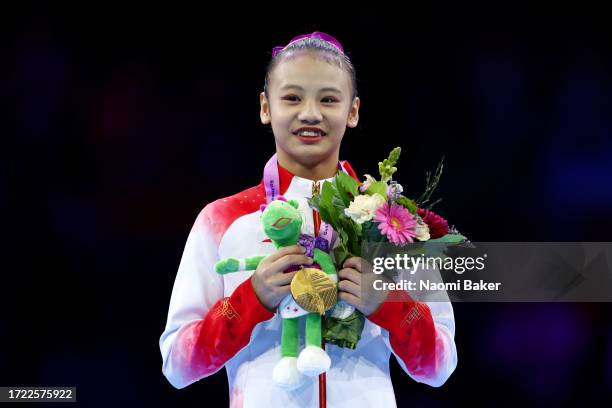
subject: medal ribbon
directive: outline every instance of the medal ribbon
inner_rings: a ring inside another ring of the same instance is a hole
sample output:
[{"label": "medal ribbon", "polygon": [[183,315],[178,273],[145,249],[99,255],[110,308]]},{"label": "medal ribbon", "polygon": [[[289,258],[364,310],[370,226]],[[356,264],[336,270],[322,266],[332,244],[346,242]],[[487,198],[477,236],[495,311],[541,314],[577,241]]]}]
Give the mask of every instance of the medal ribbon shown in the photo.
[{"label": "medal ribbon", "polygon": [[[280,194],[280,179],[278,169],[278,163],[277,156],[275,153],[268,161],[264,169],[264,176],[263,176],[266,195],[266,200],[267,204],[275,200]],[[325,238],[329,244],[329,248],[332,248],[337,235],[331,226],[327,222],[322,222],[319,229],[319,236]],[[338,164],[338,169],[348,174],[348,173],[340,161]]]}]

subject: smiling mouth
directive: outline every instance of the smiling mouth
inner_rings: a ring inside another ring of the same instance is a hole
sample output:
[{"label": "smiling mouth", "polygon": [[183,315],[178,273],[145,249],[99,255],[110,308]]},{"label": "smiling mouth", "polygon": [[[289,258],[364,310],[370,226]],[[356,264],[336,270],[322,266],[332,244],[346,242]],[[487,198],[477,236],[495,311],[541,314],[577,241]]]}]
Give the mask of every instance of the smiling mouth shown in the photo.
[{"label": "smiling mouth", "polygon": [[292,133],[297,136],[302,137],[309,138],[307,137],[314,138],[321,137],[326,135],[326,133],[320,129],[314,128],[301,128],[297,130]]}]

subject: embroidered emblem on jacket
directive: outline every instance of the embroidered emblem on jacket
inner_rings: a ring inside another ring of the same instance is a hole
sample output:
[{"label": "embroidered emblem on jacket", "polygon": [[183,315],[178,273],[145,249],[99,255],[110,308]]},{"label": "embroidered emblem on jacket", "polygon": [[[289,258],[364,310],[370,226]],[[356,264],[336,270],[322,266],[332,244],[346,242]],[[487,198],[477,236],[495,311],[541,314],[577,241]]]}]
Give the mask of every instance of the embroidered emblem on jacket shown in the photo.
[{"label": "embroidered emblem on jacket", "polygon": [[218,308],[214,312],[213,316],[215,319],[221,316],[229,320],[235,319],[240,320],[240,316],[231,304],[228,298],[224,298]]},{"label": "embroidered emblem on jacket", "polygon": [[406,325],[410,325],[423,316],[424,311],[421,310],[424,306],[424,305],[420,303],[415,303],[414,305],[401,323],[399,328],[403,328]]}]

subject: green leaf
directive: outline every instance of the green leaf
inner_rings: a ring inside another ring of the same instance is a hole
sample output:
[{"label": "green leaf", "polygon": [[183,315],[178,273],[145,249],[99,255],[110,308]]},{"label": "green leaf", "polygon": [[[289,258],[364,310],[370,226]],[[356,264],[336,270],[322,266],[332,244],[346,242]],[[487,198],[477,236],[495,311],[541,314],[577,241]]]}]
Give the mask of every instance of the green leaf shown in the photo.
[{"label": "green leaf", "polygon": [[350,194],[354,197],[359,195],[358,187],[359,185],[357,181],[347,174],[343,172],[339,172],[336,176],[336,179],[343,190]]},{"label": "green leaf", "polygon": [[339,218],[339,222],[338,223],[337,228],[343,231],[347,236],[347,237],[346,241],[355,240],[353,239],[358,239],[357,235],[355,232],[354,225],[353,227],[352,221],[348,220],[348,222],[346,218]]},{"label": "green leaf", "polygon": [[337,265],[342,265],[350,255],[350,254],[343,246],[339,246],[334,250],[334,254],[335,260]]},{"label": "green leaf", "polygon": [[333,199],[335,189],[332,183],[327,181],[323,183],[323,184],[320,195],[319,196],[321,201],[327,203],[331,203],[332,197]]},{"label": "green leaf", "polygon": [[361,251],[360,249],[362,240],[361,235],[361,225],[358,224],[349,219],[346,222],[345,228],[347,232],[348,238],[354,253],[360,253]]},{"label": "green leaf", "polygon": [[370,195],[377,194],[375,193],[380,194],[383,198],[387,199],[387,191],[388,187],[386,183],[382,181],[377,181],[377,182],[370,184],[367,190],[366,189],[366,194]]},{"label": "green leaf", "polygon": [[319,212],[322,220],[329,224],[332,224],[333,222],[330,212],[327,207],[321,206],[318,209]]},{"label": "green leaf", "polygon": [[344,229],[340,228],[339,227],[338,231],[337,231],[341,240],[346,243],[348,240],[348,235],[347,233]]},{"label": "green leaf", "polygon": [[351,199],[347,193],[344,188],[340,183],[337,177],[332,182],[335,189],[336,196],[335,198],[340,200],[342,203],[344,207],[348,207],[350,205]]},{"label": "green leaf", "polygon": [[417,207],[414,201],[403,196],[401,196],[396,200],[397,204],[401,205],[407,209],[408,209],[410,213],[415,214],[417,213]]},{"label": "green leaf", "polygon": [[314,196],[308,199],[307,200],[309,206],[314,209],[319,210],[320,206],[320,197],[317,195],[318,196]]},{"label": "green leaf", "polygon": [[458,244],[465,242],[467,238],[464,236],[460,234],[447,234],[442,237],[434,239],[431,239],[425,242],[436,243]]},{"label": "green leaf", "polygon": [[467,238],[459,234],[448,234],[444,236],[439,238],[426,241],[422,243],[422,247],[425,252],[425,256],[430,257],[440,257],[444,258],[446,257],[445,253],[449,247],[463,243]]},{"label": "green leaf", "polygon": [[348,207],[341,198],[337,196],[333,196],[331,204],[336,208],[337,212],[343,215],[344,217],[344,210]]},{"label": "green leaf", "polygon": [[321,199],[321,203],[329,209],[338,212],[342,208],[342,212],[344,207],[343,203],[341,199],[338,195],[337,191],[333,183],[327,182],[324,185],[320,195]]},{"label": "green leaf", "polygon": [[365,323],[365,318],[363,314],[356,309],[350,316],[345,319],[337,319],[330,316],[324,319],[322,325],[322,337],[327,343],[334,344],[340,347],[344,347],[350,349],[355,349],[360,339]]},{"label": "green leaf", "polygon": [[368,221],[362,225],[363,239],[372,242],[383,242],[384,238],[381,234],[377,226],[374,222]]},{"label": "green leaf", "polygon": [[322,220],[332,225],[333,226],[337,224],[338,214],[337,216],[337,211],[330,198],[326,197],[319,200],[318,209],[321,216]]},{"label": "green leaf", "polygon": [[331,183],[325,182],[322,187],[321,192],[318,198],[318,204],[321,215],[323,220],[335,226],[334,222],[336,210],[333,203],[334,194],[333,193],[333,187]]},{"label": "green leaf", "polygon": [[353,242],[352,248],[352,252],[353,256],[361,257],[361,248],[359,243]]},{"label": "green leaf", "polygon": [[331,205],[325,207],[329,215],[329,221],[325,221],[332,225],[332,227],[338,225],[339,223],[339,215],[336,209],[333,205]]}]

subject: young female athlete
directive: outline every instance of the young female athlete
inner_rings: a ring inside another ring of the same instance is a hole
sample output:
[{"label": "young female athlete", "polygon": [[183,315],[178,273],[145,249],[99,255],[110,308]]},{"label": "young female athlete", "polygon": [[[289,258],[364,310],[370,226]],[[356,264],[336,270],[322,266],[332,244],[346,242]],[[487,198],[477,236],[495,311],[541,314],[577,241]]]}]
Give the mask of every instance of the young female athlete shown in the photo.
[{"label": "young female athlete", "polygon": [[[355,128],[359,119],[360,100],[357,93],[354,67],[338,41],[325,33],[316,32],[296,37],[284,47],[274,47],[266,75],[264,90],[260,95],[260,116],[263,124],[272,126],[277,153],[265,166],[262,183],[232,196],[209,203],[199,214],[188,237],[172,292],[166,328],[160,339],[164,374],[175,387],[180,388],[227,368],[231,407],[305,407],[316,406],[343,407],[388,407],[396,405],[389,369],[389,357],[393,352],[404,371],[415,380],[436,387],[444,384],[457,365],[457,354],[454,339],[455,324],[451,302],[416,303],[408,295],[405,302],[385,302],[387,293],[361,298],[361,258],[350,258],[342,265],[338,265],[339,298],[352,305],[367,317],[360,341],[354,351],[329,344],[324,348],[331,361],[329,370],[318,378],[295,375],[287,378],[295,383],[288,389],[274,387],[272,372],[281,359],[280,347],[282,319],[275,309],[290,291],[290,283],[295,272],[284,272],[289,266],[313,263],[298,245],[276,250],[264,234],[260,222],[260,205],[279,195],[298,201],[300,210],[306,215],[302,228],[304,234],[318,235],[321,222],[317,212],[309,208],[307,201],[324,180],[331,180],[339,170],[357,177],[348,162],[339,162],[340,146],[347,127]],[[243,258],[260,254],[268,254],[255,270],[222,275],[215,273],[214,266],[219,259],[230,257]]]}]

